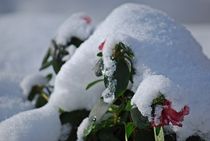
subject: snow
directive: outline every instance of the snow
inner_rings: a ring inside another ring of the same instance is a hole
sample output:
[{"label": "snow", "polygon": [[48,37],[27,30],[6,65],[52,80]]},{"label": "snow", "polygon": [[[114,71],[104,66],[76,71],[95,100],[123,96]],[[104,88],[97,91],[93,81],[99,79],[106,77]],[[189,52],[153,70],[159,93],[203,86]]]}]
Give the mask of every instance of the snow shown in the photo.
[{"label": "snow", "polygon": [[58,45],[67,45],[69,41],[70,41],[72,37],[76,37],[82,40],[84,40],[88,38],[93,31],[93,27],[94,27],[90,17],[86,14],[84,13],[75,13],[66,20],[58,29],[57,33],[55,37],[55,40]]},{"label": "snow", "polygon": [[28,110],[33,108],[32,104],[28,101],[27,101],[20,97],[14,96],[1,96],[0,99],[0,121],[2,121],[8,118],[13,115],[18,113],[22,111]]},{"label": "snow", "polygon": [[[0,71],[0,99],[3,99],[0,105],[0,116],[4,117],[0,119],[2,120],[24,110],[29,110],[28,106],[23,106],[25,101],[21,98],[21,92],[19,87],[19,83],[22,77],[39,69],[41,61],[47,48],[52,35],[57,27],[65,17],[62,15],[30,15],[18,14],[8,15],[0,17],[0,31],[3,33],[0,39],[1,46],[0,61],[1,66]],[[67,63],[74,67],[79,62],[81,66],[77,66],[74,71],[70,68],[71,75],[61,76],[60,74],[60,79],[63,79],[63,85],[66,81],[77,80],[73,86],[69,89],[64,88],[67,92],[60,97],[56,94],[60,100],[67,99],[60,103],[71,110],[71,103],[72,100],[72,105],[76,104],[72,109],[83,108],[90,109],[96,100],[95,95],[100,98],[100,94],[106,89],[101,84],[97,84],[98,88],[94,87],[87,91],[85,89],[86,85],[93,80],[97,79],[94,75],[92,69],[98,58],[95,57],[98,52],[97,46],[108,37],[108,32],[112,33],[112,27],[118,28],[116,22],[114,26],[107,27],[105,32],[100,30],[101,34],[94,35],[90,41],[81,46],[82,47],[80,55],[77,55],[72,63]],[[203,89],[196,87],[197,83],[203,82],[198,79],[194,85],[189,76],[189,82],[193,85],[194,89],[197,89],[197,96],[196,92],[188,93],[190,98],[195,100],[195,104],[190,104],[190,115],[185,119],[193,118],[190,123],[192,127],[184,129],[173,129],[182,132],[184,130],[190,134],[195,127],[199,127],[203,135],[209,134],[209,123],[208,114],[202,114],[209,111],[208,95],[203,92],[207,86]],[[204,53],[209,57],[209,25],[205,26],[201,25],[191,25],[188,26],[192,33],[201,44],[204,49]],[[142,71],[137,72],[135,79],[135,83],[132,89],[136,91],[140,82],[150,74],[155,73],[153,69],[149,70],[147,65],[143,65],[137,69]],[[141,59],[149,56],[149,48],[146,54],[142,54]],[[67,96],[69,92],[75,86],[80,90],[73,89],[70,97]],[[77,98],[74,100],[75,94],[81,93],[78,97],[82,95],[81,99]],[[186,55],[192,50],[190,48],[182,53]],[[148,47],[145,43],[137,44],[142,47]],[[119,24],[120,30],[127,34],[121,26],[124,24]],[[119,21],[119,17],[111,23],[112,19],[111,18],[109,24]],[[15,101],[23,101],[23,104],[16,104]],[[199,112],[195,112],[192,116],[192,108]],[[19,23],[18,29],[13,23]],[[74,83],[69,83],[64,86],[67,87]],[[166,69],[174,70],[174,67],[170,67]],[[197,75],[191,77],[195,80]],[[90,73],[93,76],[85,76]],[[70,105],[66,105],[65,102],[70,103]],[[161,63],[161,68],[165,63]],[[2,113],[6,113],[6,116],[2,115]],[[76,61],[76,59],[81,59],[80,61]],[[145,26],[140,26],[139,31],[141,28]],[[77,72],[75,76],[73,72]],[[60,105],[58,101],[56,105]],[[82,103],[82,106],[77,103]],[[145,34],[143,31],[141,35]],[[153,61],[156,63],[160,61]],[[61,97],[65,95],[64,99]],[[182,63],[186,66],[185,62]],[[175,76],[178,77],[179,73]],[[165,53],[161,53],[162,56]],[[193,62],[197,59],[193,59]],[[84,64],[85,61],[88,64]],[[210,89],[206,89],[207,92]],[[88,99],[85,99],[87,95]],[[15,110],[16,108],[21,110]],[[206,79],[209,80],[208,76]],[[202,83],[198,85],[199,87]],[[30,55],[30,58],[27,56]],[[144,53],[142,52],[138,54]],[[151,60],[151,58],[147,61]],[[201,75],[205,75],[205,73]],[[196,128],[195,132],[197,132]]]},{"label": "snow", "polygon": [[71,45],[67,47],[67,50],[69,54],[63,58],[65,59],[63,60],[69,60],[73,55],[76,51],[77,49],[75,45]]},{"label": "snow", "polygon": [[84,119],[83,120],[79,126],[77,130],[77,141],[83,141],[84,135],[85,128],[86,130],[89,124],[89,118],[88,117]]},{"label": "snow", "polygon": [[[151,104],[151,100],[159,89],[165,93],[167,98],[172,101],[175,109],[179,109],[186,104],[190,107],[190,115],[186,117],[182,128],[177,128],[176,131],[180,140],[181,140],[192,134],[197,133],[208,140],[208,136],[202,136],[205,134],[210,134],[209,126],[210,128],[209,116],[208,114],[204,115],[209,109],[210,102],[208,101],[209,97],[208,94],[210,91],[210,62],[203,54],[200,46],[186,29],[182,26],[178,24],[164,13],[146,6],[131,4],[125,4],[114,10],[96,30],[92,36],[88,40],[83,43],[74,55],[62,68],[55,81],[55,90],[50,99],[50,102],[57,107],[60,107],[68,111],[74,110],[80,108],[91,108],[104,90],[103,86],[99,84],[86,92],[84,88],[88,82],[90,82],[96,79],[92,71],[97,59],[96,54],[99,52],[98,47],[105,39],[108,43],[109,37],[114,37],[118,35],[123,35],[116,38],[131,47],[135,55],[135,67],[137,72],[133,86],[140,90],[133,89],[137,98],[141,99],[141,97],[138,91],[144,91],[142,101],[146,98],[144,108]],[[105,44],[104,48],[113,48],[112,44]],[[145,114],[150,115],[149,109],[145,108]],[[198,115],[203,115],[198,121]],[[147,89],[140,88],[147,85]],[[159,78],[159,76],[163,77],[166,79]],[[149,92],[149,96],[145,94]],[[156,87],[153,85],[159,85]]]},{"label": "snow", "polygon": [[[182,105],[184,105],[181,103],[187,103],[185,102],[183,94],[185,94],[181,88],[172,83],[169,79],[162,75],[151,75],[144,78],[144,79],[140,84],[131,101],[132,105],[136,105],[143,115],[148,117],[151,122],[151,113],[152,111],[151,106],[153,99],[157,98],[160,94],[164,94],[165,98],[171,101],[173,101],[173,106],[177,108],[176,110],[180,110]],[[156,113],[159,114],[161,113]]]},{"label": "snow", "polygon": [[22,88],[23,94],[27,97],[31,91],[33,87],[33,86],[38,85],[44,85],[48,83],[48,81],[46,77],[45,77],[40,73],[35,73],[37,74],[32,74],[27,76],[21,81],[20,86]]},{"label": "snow", "polygon": [[[40,15],[32,14],[20,14],[9,14],[1,15],[0,20],[0,32],[5,34],[0,34],[0,50],[1,48],[0,57],[0,118],[0,122],[20,112],[28,110],[33,108],[32,104],[27,101],[23,95],[20,87],[20,83],[24,77],[30,74],[36,73],[40,66],[41,62],[48,47],[50,39],[52,38],[53,33],[55,33],[55,29],[60,25],[65,18],[63,15],[49,15],[44,14]],[[18,23],[18,27],[17,29],[16,23]]]},{"label": "snow", "polygon": [[67,124],[62,125],[61,129],[61,133],[59,139],[59,141],[66,141],[68,139],[69,135],[69,133],[70,133],[72,128],[70,124],[69,123],[65,123]]},{"label": "snow", "polygon": [[108,104],[110,104],[114,101],[115,97],[114,93],[110,90],[108,89],[110,88],[106,88],[102,93],[101,97],[102,96],[103,97],[103,101]]},{"label": "snow", "polygon": [[192,34],[200,44],[202,47],[204,53],[209,59],[210,57],[210,39],[209,41],[210,37],[210,25],[208,24],[201,24],[203,25],[195,24],[189,24],[191,25],[186,25],[186,28],[190,30]]},{"label": "snow", "polygon": [[10,141],[57,141],[60,135],[61,125],[59,118],[59,114],[57,110],[55,110],[51,105],[47,105],[41,108],[20,113],[0,123],[0,140],[3,141],[7,140]]}]

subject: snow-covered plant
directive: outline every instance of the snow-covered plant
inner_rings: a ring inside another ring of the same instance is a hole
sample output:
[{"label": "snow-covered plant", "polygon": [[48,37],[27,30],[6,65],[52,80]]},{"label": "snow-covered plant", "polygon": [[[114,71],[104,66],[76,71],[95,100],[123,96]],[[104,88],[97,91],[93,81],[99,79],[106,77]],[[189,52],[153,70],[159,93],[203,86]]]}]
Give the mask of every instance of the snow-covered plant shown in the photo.
[{"label": "snow-covered plant", "polygon": [[52,40],[51,43],[50,47],[47,52],[42,62],[42,64],[40,70],[43,70],[51,66],[52,66],[55,73],[57,74],[62,66],[67,60],[64,59],[66,59],[65,57],[71,53],[67,50],[70,48],[78,48],[83,41],[76,37],[72,37],[70,41],[67,45],[63,46],[65,45],[58,45],[55,40]]},{"label": "snow-covered plant", "polygon": [[38,73],[36,74],[29,75],[24,78],[20,84],[21,89],[22,88],[24,96],[30,101],[32,101],[34,105],[36,108],[41,107],[46,104],[51,93],[53,89],[53,86],[49,83],[52,78],[52,76],[53,75],[49,74],[46,76],[41,75],[43,74]]},{"label": "snow-covered plant", "polygon": [[[111,67],[105,67],[102,59],[103,55],[102,51],[104,47],[106,40],[99,45],[100,52],[96,55],[100,58],[99,59],[95,67],[95,75],[103,78],[90,83],[87,87],[87,89],[102,81],[103,81],[106,88],[102,94],[101,98],[91,111],[89,115],[89,122],[86,127],[83,131],[83,134],[79,138],[83,137],[87,141],[99,141],[112,140],[119,141],[126,140],[124,141],[133,140],[150,140],[163,141],[164,139],[163,126],[168,125],[171,123],[174,125],[181,126],[181,122],[183,121],[185,115],[189,114],[189,107],[185,106],[180,112],[176,112],[171,106],[171,102],[166,99],[162,93],[158,97],[154,99],[151,105],[152,111],[151,115],[153,117],[151,121],[146,117],[142,115],[138,109],[131,105],[131,100],[134,95],[133,91],[129,90],[128,85],[129,83],[133,83],[133,75],[135,75],[135,69],[133,63],[134,54],[130,48],[121,42],[115,45],[110,58],[111,62],[110,61]],[[164,108],[160,117],[156,114],[156,110],[159,106],[163,106]],[[175,140],[174,134],[171,133],[165,137],[167,141]]]},{"label": "snow-covered plant", "polygon": [[76,50],[80,45],[82,43],[91,35],[93,31],[93,27],[92,20],[90,17],[83,13],[76,13],[69,17],[59,28],[54,38],[51,42],[51,44],[42,62],[42,64],[40,70],[46,69],[50,66],[52,66],[55,73],[57,74],[59,71],[62,65],[69,59],[70,59]]},{"label": "snow-covered plant", "polygon": [[[48,70],[46,76],[34,76],[28,80],[27,76],[23,81],[21,86],[24,92],[23,93],[27,96],[28,100],[33,101],[34,101],[35,105],[36,108],[41,107],[47,103],[49,97],[52,92],[54,87],[50,82],[54,79],[55,75],[59,72],[63,64],[71,58],[75,52],[78,47],[92,34],[93,30],[92,18],[83,13],[76,13],[69,17],[59,28],[57,32],[55,37],[51,40],[50,46],[47,51],[45,55],[41,64],[40,71],[43,71]],[[36,82],[34,84],[28,83],[32,85],[29,87],[25,86],[29,81],[32,82]],[[43,84],[42,82],[44,78],[47,81]],[[37,81],[38,78],[41,81],[37,82],[35,81]],[[52,67],[52,69],[48,68]],[[27,93],[26,91],[27,88]]]}]

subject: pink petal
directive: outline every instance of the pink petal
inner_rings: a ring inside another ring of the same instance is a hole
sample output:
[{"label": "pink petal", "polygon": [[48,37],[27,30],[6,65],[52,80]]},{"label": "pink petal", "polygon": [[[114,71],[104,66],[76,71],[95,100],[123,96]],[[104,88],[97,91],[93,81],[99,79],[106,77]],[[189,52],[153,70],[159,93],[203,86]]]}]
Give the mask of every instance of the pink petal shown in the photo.
[{"label": "pink petal", "polygon": [[107,41],[105,39],[99,46],[99,50],[103,50],[105,42]]},{"label": "pink petal", "polygon": [[182,123],[180,123],[184,120],[184,116],[189,114],[190,109],[189,108],[189,107],[185,105],[180,112],[178,112],[171,107],[171,101],[167,100],[165,100],[163,107],[163,109],[161,113],[160,122],[160,124],[159,125],[155,125],[153,121],[152,127],[153,126],[160,126],[169,125],[169,123],[173,123],[171,124],[181,127],[182,125]]},{"label": "pink petal", "polygon": [[92,20],[91,17],[87,16],[83,16],[82,19],[88,24],[90,24]]}]

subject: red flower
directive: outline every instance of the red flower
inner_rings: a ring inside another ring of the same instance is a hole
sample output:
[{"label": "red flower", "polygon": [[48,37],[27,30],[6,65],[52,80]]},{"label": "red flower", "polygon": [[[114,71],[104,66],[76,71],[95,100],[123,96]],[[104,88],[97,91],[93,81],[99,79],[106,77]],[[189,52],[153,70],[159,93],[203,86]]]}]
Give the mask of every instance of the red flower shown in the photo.
[{"label": "red flower", "polygon": [[107,41],[105,40],[99,45],[98,49],[99,47],[99,50],[103,50],[105,42]]},{"label": "red flower", "polygon": [[171,107],[171,101],[167,100],[166,99],[163,105],[163,109],[161,113],[161,115],[159,119],[160,119],[160,123],[157,125],[153,120],[152,125],[152,126],[156,126],[154,127],[160,126],[169,125],[169,123],[173,123],[172,124],[177,126],[182,127],[182,123],[180,123],[184,120],[184,116],[189,114],[189,107],[185,105],[180,112],[178,112]]},{"label": "red flower", "polygon": [[83,16],[82,19],[88,24],[90,24],[92,20],[91,17],[87,16]]}]

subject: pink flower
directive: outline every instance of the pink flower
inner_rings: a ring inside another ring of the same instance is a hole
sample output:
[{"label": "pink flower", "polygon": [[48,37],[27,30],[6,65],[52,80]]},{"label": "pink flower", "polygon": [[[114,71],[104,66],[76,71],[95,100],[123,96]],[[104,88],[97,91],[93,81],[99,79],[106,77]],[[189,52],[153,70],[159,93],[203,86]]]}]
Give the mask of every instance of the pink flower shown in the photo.
[{"label": "pink flower", "polygon": [[88,24],[90,24],[92,21],[91,17],[87,16],[83,16],[82,19]]},{"label": "pink flower", "polygon": [[160,126],[169,125],[169,123],[173,123],[172,124],[177,126],[182,127],[182,121],[184,120],[184,116],[188,115],[189,114],[189,110],[190,110],[188,106],[185,105],[181,110],[182,111],[178,112],[171,107],[171,101],[167,100],[166,99],[163,105],[163,109],[161,113],[161,116],[159,117],[160,123],[158,124],[155,123],[153,119],[152,126],[155,127]]},{"label": "pink flower", "polygon": [[107,41],[105,40],[99,45],[98,49],[99,47],[99,50],[103,50],[105,42]]}]

